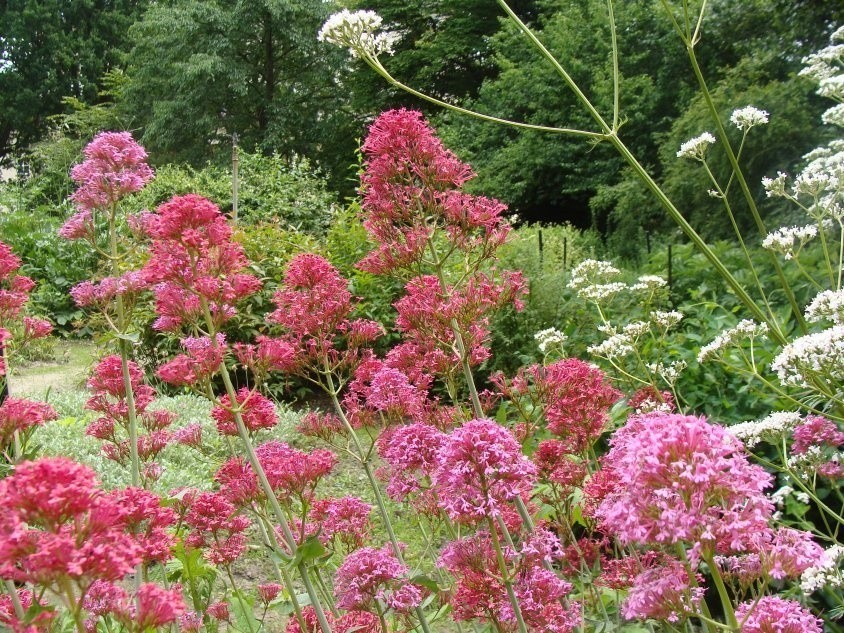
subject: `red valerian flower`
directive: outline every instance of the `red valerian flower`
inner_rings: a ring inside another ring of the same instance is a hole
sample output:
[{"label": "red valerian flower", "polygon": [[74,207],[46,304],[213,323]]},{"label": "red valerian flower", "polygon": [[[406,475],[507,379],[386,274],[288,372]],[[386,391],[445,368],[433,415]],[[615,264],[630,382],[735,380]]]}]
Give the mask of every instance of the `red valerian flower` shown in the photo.
[{"label": "red valerian flower", "polygon": [[214,407],[211,412],[212,418],[216,421],[218,430],[222,435],[237,436],[238,432],[235,421],[235,410],[240,412],[244,425],[249,432],[255,432],[259,430],[273,428],[278,422],[278,416],[273,402],[253,389],[245,387],[237,391],[235,409],[232,404],[228,395],[223,395],[220,400],[220,404]]},{"label": "red valerian flower", "polygon": [[84,149],[85,160],[71,169],[71,177],[79,186],[71,198],[80,210],[85,211],[107,208],[129,194],[140,190],[153,176],[153,172],[146,163],[147,155],[143,147],[136,143],[129,132],[101,132]]},{"label": "red valerian flower", "polygon": [[519,497],[529,496],[536,477],[536,467],[521,451],[521,447],[510,431],[491,420],[480,419],[470,421],[454,431],[447,437],[439,454],[438,465],[433,477],[439,496],[439,502],[453,520],[463,523],[476,523],[489,518],[495,518],[504,514],[508,503]]},{"label": "red valerian flower", "polygon": [[0,404],[0,449],[12,440],[15,432],[25,433],[37,426],[43,425],[45,421],[56,420],[59,416],[49,404],[24,399],[9,397]]},{"label": "red valerian flower", "polygon": [[406,566],[399,562],[389,545],[377,549],[368,547],[357,550],[349,555],[337,571],[335,578],[335,593],[338,607],[352,611],[378,612],[378,600],[398,613],[407,613],[420,604],[423,597],[421,589],[406,578],[409,570]]},{"label": "red valerian flower", "polygon": [[624,543],[691,543],[693,555],[748,551],[761,533],[767,532],[774,506],[762,491],[771,483],[771,476],[762,468],[750,464],[742,443],[721,426],[709,423],[703,418],[673,414],[653,413],[633,418],[611,438],[611,449],[605,460],[604,467],[616,473],[616,487],[603,500],[597,511],[602,524]]},{"label": "red valerian flower", "polygon": [[123,531],[123,510],[97,487],[97,479],[91,469],[63,458],[43,458],[19,465],[13,474],[0,481],[0,505],[5,509],[0,515],[0,576],[47,587],[56,590],[61,583],[72,582],[84,589],[96,580],[118,580],[131,571],[141,559],[141,551],[134,539]]}]

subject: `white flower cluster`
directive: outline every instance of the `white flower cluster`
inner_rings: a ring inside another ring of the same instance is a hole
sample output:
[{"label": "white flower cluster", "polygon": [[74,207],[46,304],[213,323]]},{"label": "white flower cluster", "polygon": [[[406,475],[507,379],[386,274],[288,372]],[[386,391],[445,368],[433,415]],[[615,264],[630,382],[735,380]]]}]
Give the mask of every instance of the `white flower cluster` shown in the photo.
[{"label": "white flower cluster", "polygon": [[686,361],[680,360],[674,361],[667,364],[661,362],[657,363],[651,363],[647,364],[647,368],[651,373],[659,376],[669,385],[673,386],[679,378],[682,371],[686,369],[687,365]]},{"label": "white flower cluster", "polygon": [[787,466],[792,470],[800,474],[809,480],[816,475],[819,467],[831,464],[841,464],[844,453],[839,452],[835,452],[830,455],[819,445],[811,445],[802,453],[790,455],[786,460]]},{"label": "white flower cluster", "polygon": [[826,330],[798,337],[786,346],[774,360],[771,366],[783,384],[804,387],[810,387],[810,378],[817,376],[834,384],[844,382],[844,326],[836,325]]},{"label": "white flower cluster", "polygon": [[844,562],[844,546],[834,545],[825,551],[818,566],[807,568],[802,574],[800,583],[802,591],[807,595],[825,587],[834,588],[844,586],[844,570],[841,569]]},{"label": "white flower cluster", "polygon": [[683,313],[676,311],[652,311],[650,314],[651,321],[660,327],[666,330],[670,329],[679,324],[684,317]]},{"label": "white flower cluster", "polygon": [[628,290],[628,286],[621,282],[614,282],[605,284],[595,284],[583,287],[577,291],[578,296],[584,299],[597,302],[609,299],[620,293]]},{"label": "white flower cluster", "polygon": [[754,126],[768,123],[769,112],[761,110],[749,105],[745,107],[734,110],[730,118],[731,122],[743,132]]},{"label": "white flower cluster", "polygon": [[606,283],[615,279],[621,274],[620,270],[614,266],[609,262],[600,260],[586,259],[577,265],[571,272],[571,277],[568,286],[573,289],[578,290],[583,287],[597,283]]},{"label": "white flower cluster", "polygon": [[715,136],[708,132],[704,133],[683,143],[677,153],[677,157],[703,161],[710,145],[716,142]]},{"label": "white flower cluster", "polygon": [[630,286],[630,290],[634,292],[642,292],[640,291],[652,292],[656,290],[667,286],[667,282],[664,278],[654,275],[643,275],[638,278],[636,282]]},{"label": "white flower cluster", "polygon": [[844,325],[844,290],[827,290],[819,293],[806,308],[805,313],[805,317],[808,322],[815,323],[825,320],[829,320],[835,325]]},{"label": "white flower cluster", "polygon": [[718,334],[714,340],[700,349],[697,358],[698,362],[702,363],[716,356],[723,350],[740,342],[745,339],[753,339],[767,334],[769,327],[765,324],[760,324],[748,319],[744,319],[732,328],[725,330]]},{"label": "white flower cluster", "polygon": [[785,485],[770,495],[770,499],[778,509],[774,513],[772,516],[773,520],[777,521],[782,518],[782,510],[785,504],[786,497],[792,496],[801,503],[805,504],[809,504],[810,499],[807,493],[803,492],[796,492],[791,486]]},{"label": "white flower cluster", "polygon": [[535,333],[533,338],[537,341],[540,352],[544,354],[550,348],[562,348],[568,338],[565,334],[552,327]]},{"label": "white flower cluster", "polygon": [[763,177],[762,180],[763,187],[765,188],[767,197],[786,197],[787,195],[786,186],[787,174],[778,171],[776,178]]},{"label": "white flower cluster", "polygon": [[818,235],[818,229],[816,225],[807,225],[800,227],[795,226],[789,227],[782,227],[767,235],[762,242],[763,248],[781,253],[786,260],[791,260],[799,253],[803,246]]},{"label": "white flower cluster", "polygon": [[[822,96],[841,101],[844,97],[844,74],[839,74],[819,80],[819,87],[816,93]],[[839,47],[844,49],[844,46]]]},{"label": "white flower cluster", "polygon": [[752,448],[762,441],[773,444],[779,444],[783,436],[788,433],[803,421],[801,415],[797,412],[780,411],[773,412],[763,419],[758,421],[748,421],[730,426],[728,430],[745,444],[748,448]]},{"label": "white flower cluster", "polygon": [[844,127],[844,103],[840,103],[830,108],[823,113],[822,118],[822,122],[829,125],[836,125],[840,127]]},{"label": "white flower cluster", "polygon": [[613,326],[603,325],[598,328],[602,333],[607,334],[607,339],[596,345],[589,346],[587,350],[590,354],[608,359],[609,360],[626,356],[634,351],[634,346],[637,335],[638,326],[631,327],[627,326],[620,331]]},{"label": "white flower cluster", "polygon": [[318,33],[318,40],[348,48],[353,56],[358,57],[370,56],[374,57],[381,53],[391,53],[396,42],[401,38],[397,32],[387,31],[380,32],[383,21],[381,17],[373,11],[364,10],[352,12],[345,9],[330,16]]}]

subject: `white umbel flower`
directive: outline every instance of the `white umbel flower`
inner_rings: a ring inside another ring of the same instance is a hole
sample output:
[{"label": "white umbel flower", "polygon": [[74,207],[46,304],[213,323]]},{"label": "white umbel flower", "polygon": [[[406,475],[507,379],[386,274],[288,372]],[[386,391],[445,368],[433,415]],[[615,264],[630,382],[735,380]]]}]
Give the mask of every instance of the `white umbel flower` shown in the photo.
[{"label": "white umbel flower", "polygon": [[679,324],[684,317],[682,313],[678,311],[652,311],[650,314],[650,318],[655,324],[664,329],[667,330],[672,328]]},{"label": "white umbel flower", "polygon": [[739,322],[737,325],[718,334],[714,340],[700,349],[697,358],[698,362],[702,363],[718,355],[721,351],[746,339],[752,339],[767,334],[769,327],[765,324],[760,324],[748,319]]},{"label": "white umbel flower", "polygon": [[750,105],[734,110],[730,118],[731,122],[743,132],[754,126],[768,123],[769,113]]},{"label": "white umbel flower", "polygon": [[798,412],[778,411],[770,414],[762,420],[744,422],[730,426],[728,430],[745,444],[748,448],[752,448],[762,441],[773,444],[779,444],[783,437],[804,420]]},{"label": "white umbel flower", "polygon": [[818,294],[807,307],[805,311],[805,317],[808,322],[815,323],[825,320],[829,320],[836,325],[844,325],[844,290],[826,290]]},{"label": "white umbel flower", "polygon": [[550,349],[557,348],[562,348],[568,338],[564,333],[552,327],[535,333],[534,338],[537,342],[540,352],[544,354]]},{"label": "white umbel flower", "polygon": [[817,225],[807,225],[799,227],[795,226],[791,227],[782,227],[767,235],[762,242],[763,248],[781,253],[786,260],[791,260],[798,254],[804,245],[817,236],[818,230]]},{"label": "white umbel flower", "polygon": [[383,22],[382,18],[373,11],[365,10],[352,12],[345,9],[330,16],[318,33],[318,40],[348,48],[352,55],[356,57],[374,57],[382,53],[391,53],[396,42],[400,39],[400,35],[396,32],[380,30]]},{"label": "white umbel flower", "polygon": [[682,144],[677,154],[677,158],[685,158],[703,161],[707,151],[710,145],[714,144],[716,141],[715,137],[709,132],[705,132],[699,136],[691,139]]},{"label": "white umbel flower", "polygon": [[662,277],[655,275],[643,275],[638,278],[636,282],[629,287],[632,292],[646,291],[644,292],[652,292],[660,288],[663,288],[667,286],[667,281]]},{"label": "white umbel flower", "polygon": [[844,103],[840,103],[825,111],[822,117],[822,123],[844,127]]},{"label": "white umbel flower", "polygon": [[844,561],[844,548],[840,545],[834,545],[825,551],[818,565],[807,569],[802,574],[800,583],[802,591],[807,595],[825,587],[834,588],[844,586],[844,571],[841,566]]},{"label": "white umbel flower", "polygon": [[799,337],[784,347],[782,351],[774,360],[771,367],[778,375],[779,379],[783,384],[809,388],[811,378],[816,377],[834,384],[841,384],[844,380],[844,326],[837,325],[824,331]]}]

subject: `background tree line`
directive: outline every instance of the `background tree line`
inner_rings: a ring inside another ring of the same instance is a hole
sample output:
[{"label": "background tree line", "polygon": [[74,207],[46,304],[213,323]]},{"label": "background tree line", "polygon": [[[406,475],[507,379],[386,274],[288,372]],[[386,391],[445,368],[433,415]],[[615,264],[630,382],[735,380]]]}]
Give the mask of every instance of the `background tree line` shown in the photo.
[{"label": "background tree line", "polygon": [[[589,127],[588,117],[549,66],[510,25],[493,0],[239,0],[3,0],[0,7],[0,156],[31,177],[30,194],[47,208],[67,194],[66,172],[95,130],[102,128],[132,129],[156,161],[196,168],[230,162],[232,133],[246,152],[278,156],[294,165],[303,156],[320,168],[339,199],[354,193],[357,144],[372,117],[382,109],[404,105],[426,110],[451,148],[476,168],[475,189],[504,200],[524,221],[569,222],[598,229],[615,253],[635,259],[647,243],[672,231],[667,220],[610,148],[573,139],[514,131],[443,113],[393,89],[342,50],[318,42],[315,34],[327,16],[341,7],[374,9],[403,36],[393,57],[383,60],[397,78],[424,91],[493,114],[541,124]],[[826,43],[829,33],[844,20],[844,6],[833,0],[711,0],[703,26],[700,56],[715,99],[725,114],[748,103],[771,112],[771,125],[754,132],[744,154],[751,182],[793,166],[794,159],[822,142],[828,133],[818,121],[824,106],[810,83],[796,74],[803,56]],[[708,238],[724,237],[725,225],[714,212],[720,202],[709,197],[704,172],[674,158],[681,142],[704,131],[706,118],[686,56],[658,0],[626,0],[615,5],[621,59],[622,137]],[[512,5],[606,112],[612,103],[611,64],[605,0],[515,0]],[[711,164],[716,175],[726,178],[728,165],[714,147]]]}]

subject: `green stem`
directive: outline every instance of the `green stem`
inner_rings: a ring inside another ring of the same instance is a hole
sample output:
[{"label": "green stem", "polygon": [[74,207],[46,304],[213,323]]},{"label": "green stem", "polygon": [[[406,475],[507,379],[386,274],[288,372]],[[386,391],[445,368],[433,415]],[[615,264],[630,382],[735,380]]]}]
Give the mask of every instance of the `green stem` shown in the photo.
[{"label": "green stem", "polygon": [[[251,466],[278,522],[290,552],[295,553],[297,545],[289,524],[263,468],[258,459],[239,409],[233,412],[238,434],[243,445],[247,460]],[[323,633],[331,633],[331,628],[326,617],[317,593],[311,581],[305,561],[298,563],[297,568]],[[219,369],[229,401],[233,404],[237,402],[237,393],[224,362]],[[202,298],[201,303],[209,337],[214,340],[216,331],[210,309],[206,300]],[[291,584],[288,588],[292,599],[295,603],[297,597]],[[274,539],[273,531],[269,530],[269,536]]]},{"label": "green stem", "polygon": [[733,631],[738,631],[739,627],[731,601],[722,577],[718,568],[714,562],[712,554],[703,557],[707,564],[719,595],[726,618],[729,625]]},{"label": "green stem", "polygon": [[25,616],[25,612],[24,611],[18,595],[17,590],[13,581],[8,579],[4,581],[5,587],[13,605],[15,614],[18,620],[22,622]]},{"label": "green stem", "polygon": [[[325,364],[325,376],[327,383],[327,391],[331,398],[335,411],[353,442],[358,453],[358,460],[362,465],[375,497],[377,507],[392,547],[394,555],[401,564],[405,565],[403,554],[400,545],[393,528],[380,487],[375,476],[368,459],[368,451],[364,450],[339,401],[330,369],[326,359]],[[429,623],[422,607],[415,607],[415,612],[419,620],[423,633],[430,633]]]},{"label": "green stem", "polygon": [[[767,229],[757,208],[755,200],[744,176],[730,142],[697,60],[694,50],[694,42],[684,39],[689,59],[700,89],[716,127],[717,134],[722,143],[726,155],[744,196],[745,200],[759,232],[760,236],[764,238],[767,234]],[[775,253],[769,251],[769,256],[777,274],[781,286],[786,295],[795,318],[802,332],[807,333],[807,327],[801,311],[791,288],[785,277],[784,273]],[[779,334],[780,330],[778,326],[776,330]]]},{"label": "green stem", "polygon": [[240,592],[237,587],[229,565],[225,565],[224,567],[233,591],[236,597],[246,620],[250,633],[254,633],[254,629],[252,625],[252,618],[249,617],[251,614],[254,619],[254,614],[251,609],[247,607]]},{"label": "green stem", "polygon": [[518,627],[520,633],[527,633],[527,628],[523,619],[519,603],[514,591],[509,573],[498,536],[495,524],[491,518],[488,521],[491,538],[495,552],[497,561],[507,593],[510,602],[513,609]]}]

